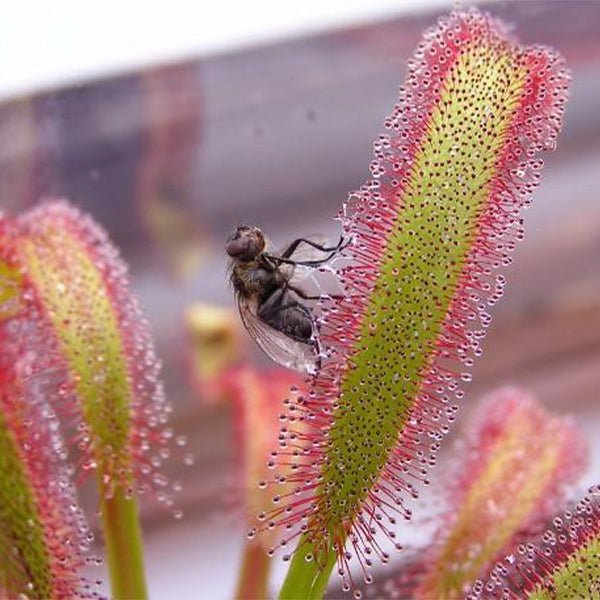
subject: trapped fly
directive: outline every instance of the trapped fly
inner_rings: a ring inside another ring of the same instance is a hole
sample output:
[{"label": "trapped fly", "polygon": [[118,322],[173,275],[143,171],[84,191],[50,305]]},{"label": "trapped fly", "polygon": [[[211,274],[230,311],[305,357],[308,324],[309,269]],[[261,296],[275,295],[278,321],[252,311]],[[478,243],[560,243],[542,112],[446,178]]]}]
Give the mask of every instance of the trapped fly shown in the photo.
[{"label": "trapped fly", "polygon": [[241,224],[228,237],[225,248],[230,258],[230,278],[237,300],[240,316],[246,329],[261,349],[278,364],[303,372],[314,373],[320,365],[320,348],[318,328],[313,311],[306,302],[322,298],[308,294],[293,280],[297,267],[315,268],[326,264],[339,254],[348,244],[342,237],[335,246],[329,246],[304,238],[299,238],[290,243],[280,252],[268,252],[265,236],[259,228]]}]

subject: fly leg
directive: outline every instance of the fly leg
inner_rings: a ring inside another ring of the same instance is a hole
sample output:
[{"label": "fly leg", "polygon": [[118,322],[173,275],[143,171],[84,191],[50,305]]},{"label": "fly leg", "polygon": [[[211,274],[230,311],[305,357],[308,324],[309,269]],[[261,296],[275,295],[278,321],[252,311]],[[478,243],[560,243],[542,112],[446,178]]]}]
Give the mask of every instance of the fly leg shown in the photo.
[{"label": "fly leg", "polygon": [[315,300],[338,299],[343,299],[345,296],[342,294],[336,294],[328,295],[330,294],[323,295],[319,295],[315,296],[306,294],[303,290],[292,285],[288,285],[287,289],[292,291],[299,297],[304,300]]},{"label": "fly leg", "polygon": [[306,239],[304,238],[299,238],[293,241],[281,254],[281,258],[287,259],[292,257],[293,254],[301,243],[304,243],[322,252],[335,252],[340,251],[343,247],[344,238],[341,236],[336,246],[328,247]]},{"label": "fly leg", "polygon": [[[342,236],[336,246],[328,247],[300,238],[291,243],[289,247],[280,256],[268,255],[269,259],[279,263],[304,266],[314,267],[322,265],[328,262],[344,249],[350,244],[350,240],[345,241]],[[328,256],[322,259],[303,261],[296,261],[291,258],[300,243],[304,243],[322,252],[329,252]]]},{"label": "fly leg", "polygon": [[297,261],[288,259],[284,259],[280,257],[276,256],[269,255],[269,258],[273,260],[278,263],[288,264],[296,266],[316,267],[325,264],[331,260],[338,252],[333,252],[324,259],[308,261]]}]

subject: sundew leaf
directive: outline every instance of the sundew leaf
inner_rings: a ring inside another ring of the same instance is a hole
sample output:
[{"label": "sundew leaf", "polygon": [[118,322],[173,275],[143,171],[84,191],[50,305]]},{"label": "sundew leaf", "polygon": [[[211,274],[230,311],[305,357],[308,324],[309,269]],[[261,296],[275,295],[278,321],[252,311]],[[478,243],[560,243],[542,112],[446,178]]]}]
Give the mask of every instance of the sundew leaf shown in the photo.
[{"label": "sundew leaf", "polygon": [[494,568],[486,582],[478,581],[469,595],[470,600],[492,599],[513,600],[578,600],[584,598],[592,600],[600,598],[600,485],[589,489],[588,495],[579,502],[575,508],[554,519],[552,526],[536,541],[520,545],[515,553],[509,555]]},{"label": "sundew leaf", "polygon": [[156,357],[146,321],[129,289],[126,267],[104,231],[89,218],[64,201],[45,203],[18,217],[4,219],[10,224],[0,246],[0,259],[20,273],[26,308],[18,326],[37,335],[37,344],[27,347],[61,373],[52,389],[48,388],[53,406],[64,407],[79,416],[77,443],[84,457],[80,464],[84,472],[98,471],[107,495],[116,483],[132,491],[155,490],[159,499],[170,505],[172,500],[167,481],[157,470],[169,453],[169,444],[172,433],[166,426],[169,408],[165,400]]},{"label": "sundew leaf", "polygon": [[[278,438],[283,396],[290,393],[290,385],[296,389],[302,382],[299,375],[281,368],[259,369],[246,365],[239,365],[223,371],[212,387],[218,394],[232,403],[235,428],[235,445],[237,469],[233,490],[239,499],[238,506],[242,508],[246,524],[253,524],[256,518],[263,519],[272,506],[271,495],[266,483],[269,476],[268,463],[271,451]],[[271,531],[245,544],[234,598],[264,598],[268,596],[268,587],[275,532]],[[285,473],[280,478],[280,483],[285,486]]]},{"label": "sundew leaf", "polygon": [[456,462],[453,471],[441,482],[448,489],[447,508],[439,518],[440,523],[432,545],[423,559],[425,573],[412,595],[425,600],[431,598],[448,599],[461,598],[477,578],[482,578],[498,558],[516,549],[517,545],[528,537],[542,532],[549,518],[555,514],[563,499],[568,485],[574,483],[585,467],[587,451],[585,439],[570,420],[549,414],[536,401],[519,390],[505,389],[491,394],[479,407],[466,438],[457,447],[453,455]]},{"label": "sundew leaf", "polygon": [[[309,432],[296,436],[296,442],[309,456],[308,464],[297,469],[294,492],[282,497],[268,524],[286,529],[285,543],[304,530],[302,541],[320,566],[328,562],[331,552],[337,552],[339,569],[348,575],[348,560],[358,561],[370,581],[369,568],[377,556],[384,562],[389,558],[376,539],[378,532],[394,540],[396,517],[410,518],[407,500],[415,498],[457,407],[454,402],[462,397],[460,382],[469,380],[468,369],[481,351],[480,342],[491,319],[486,309],[501,297],[504,279],[494,271],[508,264],[516,241],[523,237],[521,215],[540,179],[540,152],[554,148],[563,115],[569,76],[559,55],[544,47],[523,47],[507,36],[502,25],[487,15],[471,10],[454,12],[426,34],[416,52],[392,116],[385,122],[389,132],[377,140],[372,170],[374,178],[350,197],[341,215],[344,236],[353,241],[345,251],[349,264],[339,270],[346,297],[321,303],[320,332],[326,355],[319,373],[308,382],[308,392],[297,401],[294,414],[308,423]],[[282,449],[278,460],[289,462],[290,451]]]},{"label": "sundew leaf", "polygon": [[[19,291],[11,295],[11,311],[1,313],[12,318],[0,318],[0,451],[0,597],[5,598],[34,598],[61,599],[98,597],[92,585],[83,578],[82,567],[94,560],[87,554],[92,537],[82,512],[77,503],[70,470],[66,462],[66,452],[57,425],[57,418],[43,393],[47,383],[54,375],[44,357],[40,358],[28,349],[35,346],[37,333],[28,328],[21,329],[19,303],[12,302],[20,295]],[[16,271],[9,278],[10,269],[4,263],[2,270],[6,281],[18,282],[22,279]],[[2,287],[3,298],[6,290]]]},{"label": "sundew leaf", "polygon": [[20,304],[19,296],[22,282],[22,277],[18,270],[0,260],[0,319],[5,319],[10,317],[18,312]]},{"label": "sundew leaf", "polygon": [[[234,412],[235,436],[239,479],[237,488],[242,492],[244,509],[248,523],[253,523],[256,518],[263,520],[272,506],[272,492],[266,487],[270,474],[269,465],[273,448],[281,434],[280,428],[282,420],[286,420],[286,416],[282,413],[284,406],[291,403],[291,399],[300,392],[302,380],[299,375],[280,368],[273,368],[260,370],[245,364],[229,369],[219,376],[219,387],[232,403]],[[273,555],[271,536],[263,535],[257,539],[268,554]],[[285,486],[287,476],[293,471],[290,464],[289,470],[282,469],[279,482]]]}]

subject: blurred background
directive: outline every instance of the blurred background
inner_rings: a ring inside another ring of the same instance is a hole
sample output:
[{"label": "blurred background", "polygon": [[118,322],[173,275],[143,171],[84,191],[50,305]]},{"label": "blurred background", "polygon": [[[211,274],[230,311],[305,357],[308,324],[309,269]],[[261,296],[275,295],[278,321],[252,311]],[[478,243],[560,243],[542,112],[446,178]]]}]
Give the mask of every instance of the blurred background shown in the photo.
[{"label": "blurred background", "polygon": [[[0,30],[0,209],[20,211],[47,197],[67,197],[104,225],[130,265],[132,283],[144,306],[154,332],[178,434],[187,434],[195,461],[192,467],[174,466],[172,475],[184,482],[181,504],[186,517],[180,522],[150,505],[145,514],[149,586],[153,598],[228,598],[232,594],[245,527],[231,507],[231,484],[235,477],[233,411],[227,404],[207,405],[194,381],[186,310],[198,300],[233,308],[222,247],[226,236],[237,223],[259,224],[277,245],[311,232],[339,236],[334,217],[348,193],[368,178],[372,144],[394,104],[407,61],[421,35],[452,3],[439,1],[308,1],[292,4],[261,1],[246,4],[223,1],[216,6],[173,0],[156,8],[140,2],[85,3],[56,0],[51,3],[25,1],[4,7]],[[545,178],[526,217],[527,237],[518,247],[503,300],[498,306],[459,419],[450,437],[459,436],[462,421],[481,394],[501,384],[523,385],[556,411],[573,413],[593,445],[592,462],[583,486],[600,481],[600,25],[600,2],[574,0],[485,2],[484,7],[510,24],[523,42],[551,44],[565,56],[573,71],[572,94],[557,152],[546,158]]]}]

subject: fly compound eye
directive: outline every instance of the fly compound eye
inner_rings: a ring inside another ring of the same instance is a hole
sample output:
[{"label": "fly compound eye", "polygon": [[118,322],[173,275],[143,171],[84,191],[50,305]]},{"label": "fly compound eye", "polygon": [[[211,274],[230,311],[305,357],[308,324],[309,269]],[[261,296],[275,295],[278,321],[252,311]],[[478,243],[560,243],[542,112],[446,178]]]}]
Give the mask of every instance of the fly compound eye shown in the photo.
[{"label": "fly compound eye", "polygon": [[244,238],[238,237],[236,238],[230,238],[227,242],[225,248],[228,255],[232,257],[239,257],[243,254],[248,250],[248,240]]},{"label": "fly compound eye", "polygon": [[242,253],[243,253],[246,247],[246,242],[244,232],[247,227],[242,225],[237,227],[231,232],[226,241],[225,249],[228,255],[232,257],[238,257]]},{"label": "fly compound eye", "polygon": [[228,255],[233,258],[243,261],[253,261],[260,253],[264,248],[264,238],[261,231],[256,228],[243,225],[237,227],[227,240],[225,248]]}]

